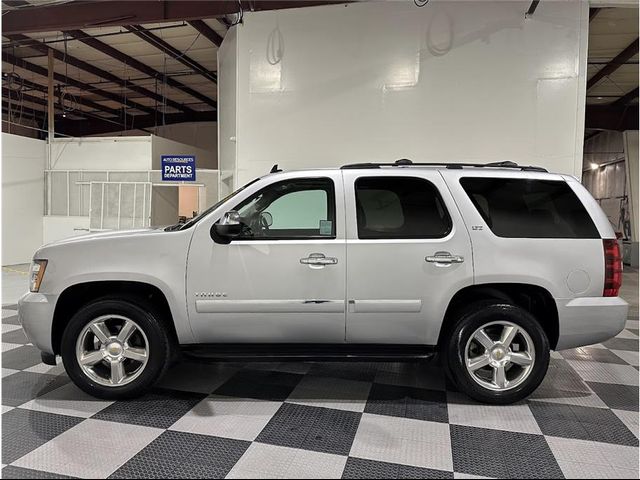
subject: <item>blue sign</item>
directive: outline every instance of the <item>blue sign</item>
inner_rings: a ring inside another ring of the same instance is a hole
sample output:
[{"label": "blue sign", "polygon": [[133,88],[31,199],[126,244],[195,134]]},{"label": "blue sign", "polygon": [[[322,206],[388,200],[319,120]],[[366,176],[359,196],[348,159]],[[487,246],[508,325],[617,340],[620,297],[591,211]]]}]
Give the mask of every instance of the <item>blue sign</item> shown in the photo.
[{"label": "blue sign", "polygon": [[196,181],[196,171],[195,156],[191,155],[161,155],[162,175],[162,181]]}]

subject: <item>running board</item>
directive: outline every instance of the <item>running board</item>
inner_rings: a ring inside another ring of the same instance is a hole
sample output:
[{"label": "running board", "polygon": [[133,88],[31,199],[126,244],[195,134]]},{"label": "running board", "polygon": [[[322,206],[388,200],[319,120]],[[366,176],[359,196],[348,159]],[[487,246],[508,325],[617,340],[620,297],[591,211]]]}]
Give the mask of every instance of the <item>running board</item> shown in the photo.
[{"label": "running board", "polygon": [[181,349],[184,356],[200,360],[219,361],[370,361],[379,361],[383,362],[421,360],[430,359],[436,354],[435,346],[417,345],[360,344],[227,344],[211,344],[183,345]]}]

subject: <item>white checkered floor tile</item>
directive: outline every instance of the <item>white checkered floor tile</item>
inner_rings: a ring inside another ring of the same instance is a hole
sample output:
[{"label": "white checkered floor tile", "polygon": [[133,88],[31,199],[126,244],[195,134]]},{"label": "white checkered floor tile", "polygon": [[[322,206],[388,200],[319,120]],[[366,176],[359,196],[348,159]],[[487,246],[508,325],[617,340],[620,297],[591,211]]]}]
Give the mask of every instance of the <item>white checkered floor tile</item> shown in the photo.
[{"label": "white checkered floor tile", "polygon": [[153,392],[138,400],[110,402],[91,398],[71,384],[61,365],[50,367],[40,364],[39,352],[28,341],[16,321],[15,305],[3,307],[2,339],[2,478],[426,478],[502,478],[638,477],[638,318],[631,318],[623,334],[601,345],[553,353],[547,378],[531,398],[519,404],[499,407],[477,404],[454,390],[434,363],[261,363],[181,364],[174,367]]}]

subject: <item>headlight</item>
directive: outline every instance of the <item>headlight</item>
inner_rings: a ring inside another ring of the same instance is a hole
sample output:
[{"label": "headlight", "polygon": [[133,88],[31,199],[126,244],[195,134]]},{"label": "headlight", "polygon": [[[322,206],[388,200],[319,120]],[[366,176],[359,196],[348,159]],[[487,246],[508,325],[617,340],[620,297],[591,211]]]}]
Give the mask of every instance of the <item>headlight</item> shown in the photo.
[{"label": "headlight", "polygon": [[35,293],[39,291],[40,287],[45,271],[47,264],[47,260],[34,260],[31,265],[30,272],[30,292]]}]

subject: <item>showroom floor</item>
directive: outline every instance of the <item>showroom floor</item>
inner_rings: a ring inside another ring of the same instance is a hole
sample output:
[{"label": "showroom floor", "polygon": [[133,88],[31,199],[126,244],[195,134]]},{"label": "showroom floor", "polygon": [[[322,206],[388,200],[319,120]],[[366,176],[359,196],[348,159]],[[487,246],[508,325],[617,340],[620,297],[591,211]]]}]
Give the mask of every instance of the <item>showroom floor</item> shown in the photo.
[{"label": "showroom floor", "polygon": [[627,327],[618,337],[603,344],[552,354],[550,369],[543,384],[529,401],[511,406],[496,407],[476,404],[452,390],[434,364],[356,363],[181,364],[173,368],[156,391],[136,401],[108,402],[88,397],[72,385],[60,365],[51,368],[40,363],[38,351],[28,343],[17,322],[15,301],[26,285],[25,265],[3,269],[2,356],[2,477],[6,478],[60,478],[66,477],[269,478],[467,478],[471,475],[512,478],[551,477],[638,478],[638,271],[625,273],[624,297],[633,303]]}]

